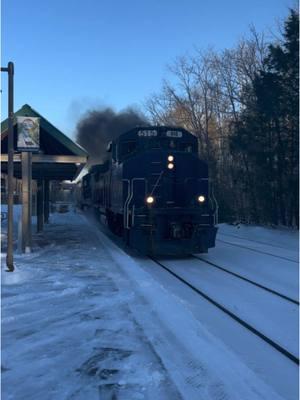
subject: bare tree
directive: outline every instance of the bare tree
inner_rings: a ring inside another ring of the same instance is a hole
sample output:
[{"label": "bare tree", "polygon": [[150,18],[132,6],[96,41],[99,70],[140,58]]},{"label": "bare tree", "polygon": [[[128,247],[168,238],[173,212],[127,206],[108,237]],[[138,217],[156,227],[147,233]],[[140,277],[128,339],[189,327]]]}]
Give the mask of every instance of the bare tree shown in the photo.
[{"label": "bare tree", "polygon": [[254,193],[247,197],[246,191],[251,187],[251,168],[246,154],[240,157],[232,153],[229,145],[233,127],[238,123],[240,114],[246,107],[252,92],[247,89],[252,86],[257,74],[265,68],[264,63],[267,52],[267,45],[264,35],[257,33],[254,27],[250,27],[250,32],[247,38],[240,39],[234,48],[217,52],[210,48],[204,50],[196,49],[193,55],[178,57],[172,65],[168,68],[172,78],[163,82],[161,92],[148,98],[145,105],[146,111],[152,121],[157,124],[179,125],[184,127],[193,133],[198,137],[201,157],[207,160],[217,185],[217,190],[225,203],[234,205],[240,215],[247,215],[246,209],[250,207],[246,200],[254,197]]}]

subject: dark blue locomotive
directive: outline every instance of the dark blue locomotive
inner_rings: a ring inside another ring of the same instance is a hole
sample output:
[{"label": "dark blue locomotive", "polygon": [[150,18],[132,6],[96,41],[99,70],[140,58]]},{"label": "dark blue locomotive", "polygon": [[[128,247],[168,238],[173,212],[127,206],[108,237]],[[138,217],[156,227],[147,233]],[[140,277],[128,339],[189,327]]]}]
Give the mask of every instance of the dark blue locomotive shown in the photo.
[{"label": "dark blue locomotive", "polygon": [[111,159],[104,164],[93,166],[88,174],[83,178],[82,187],[83,202],[94,206],[98,212],[106,217],[107,224],[113,232],[123,237],[127,244],[145,254],[160,255],[180,255],[203,252],[215,246],[217,204],[210,190],[207,163],[198,158],[198,142],[196,137],[182,128],[156,126],[154,127],[137,127],[121,135],[114,141],[110,143],[108,149],[111,153]]}]

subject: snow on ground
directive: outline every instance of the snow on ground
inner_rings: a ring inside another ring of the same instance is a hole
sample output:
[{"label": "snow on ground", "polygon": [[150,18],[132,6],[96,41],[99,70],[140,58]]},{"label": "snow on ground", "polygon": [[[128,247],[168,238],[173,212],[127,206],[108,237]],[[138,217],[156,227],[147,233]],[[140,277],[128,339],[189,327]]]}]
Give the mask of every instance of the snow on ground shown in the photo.
[{"label": "snow on ground", "polygon": [[[70,212],[66,214],[53,214],[43,233],[34,235],[34,250],[32,254],[14,256],[17,268],[14,273],[4,272],[5,263],[2,257],[2,396],[3,400],[34,399],[127,399],[159,399],[215,400],[296,399],[294,389],[285,397],[270,385],[234,351],[221,340],[221,335],[213,334],[193,313],[185,301],[147,273],[135,260],[118,247],[81,214]],[[294,373],[291,385],[295,388]],[[290,371],[290,364],[285,370]]]},{"label": "snow on ground", "polygon": [[[194,285],[216,301],[221,304],[247,322],[258,329],[268,337],[289,351],[297,357],[299,352],[298,345],[298,313],[299,309],[298,305],[289,302],[257,287],[251,285],[247,282],[243,281],[236,277],[214,268],[196,259],[192,259],[183,261],[181,260],[164,260],[163,263],[170,269]],[[287,326],[292,329],[286,330]]]},{"label": "snow on ground", "polygon": [[149,341],[145,337],[141,326],[137,323],[128,306],[134,296],[132,291],[122,291],[117,287],[120,276],[117,266],[81,215],[73,213],[65,215],[53,215],[52,221],[43,234],[35,235],[34,253],[28,255],[15,257],[16,272],[12,273],[2,272],[2,399],[107,399],[114,395],[123,399],[180,398],[164,367]]},{"label": "snow on ground", "polygon": [[250,227],[246,226],[236,227],[229,225],[221,224],[217,235],[216,248],[210,249],[208,254],[201,256],[202,258],[215,263],[232,271],[241,274],[246,277],[292,298],[297,299],[299,292],[298,238],[298,231],[268,229],[259,227]]},{"label": "snow on ground", "polygon": [[238,224],[236,225],[220,224],[218,234],[229,237],[236,237],[240,239],[245,239],[251,242],[255,242],[259,244],[265,244],[270,247],[277,248],[282,248],[285,252],[290,250],[298,255],[298,239],[299,241],[298,231],[296,230],[285,228],[270,228],[255,226]]},{"label": "snow on ground", "polygon": [[[175,272],[221,304],[245,320],[257,329],[265,333],[277,343],[290,350],[298,357],[298,342],[299,322],[298,305],[289,302],[217,269],[194,258],[170,259],[163,257],[160,261],[171,270]],[[202,298],[183,285],[167,272],[151,261],[136,257],[143,269],[162,284],[174,295],[178,296],[185,305],[209,332],[216,336],[254,371],[258,375],[286,399],[298,399],[298,370],[297,366],[264,342],[242,327]],[[208,260],[260,283],[264,283],[266,287],[277,289],[299,301],[298,263],[272,255],[261,253],[262,250],[271,251],[269,246],[262,249],[257,240],[275,239],[271,242],[272,253],[277,249],[273,245],[278,239],[277,234],[283,236],[283,230],[273,230],[269,231],[264,228],[246,227],[241,228],[224,225],[219,228],[222,233],[228,231],[235,236],[229,239],[234,244],[240,229],[251,238],[251,232],[259,231],[263,235],[252,237],[256,242],[252,246],[254,251],[234,246],[224,245],[217,240],[216,248],[209,250],[208,254],[201,255],[201,258]],[[292,239],[294,246],[286,246],[297,258],[298,232],[287,231],[287,236]],[[281,249],[280,257],[286,257],[286,249]]]}]

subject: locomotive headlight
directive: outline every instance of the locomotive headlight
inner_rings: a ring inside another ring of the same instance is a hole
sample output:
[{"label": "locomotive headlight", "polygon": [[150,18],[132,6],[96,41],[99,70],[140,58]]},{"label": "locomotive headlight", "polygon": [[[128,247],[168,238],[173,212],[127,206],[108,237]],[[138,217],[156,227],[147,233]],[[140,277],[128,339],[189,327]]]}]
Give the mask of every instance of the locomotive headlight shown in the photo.
[{"label": "locomotive headlight", "polygon": [[168,166],[168,169],[172,170],[174,168],[174,164],[172,163],[168,163],[167,168]]},{"label": "locomotive headlight", "polygon": [[154,200],[154,197],[152,196],[148,196],[146,199],[147,204],[150,204],[148,205],[153,204]]},{"label": "locomotive headlight", "polygon": [[202,203],[205,201],[205,196],[201,195],[199,197],[198,195],[198,200],[201,204]]},{"label": "locomotive headlight", "polygon": [[174,160],[174,156],[170,155],[168,157],[168,161],[171,162],[175,161]]}]

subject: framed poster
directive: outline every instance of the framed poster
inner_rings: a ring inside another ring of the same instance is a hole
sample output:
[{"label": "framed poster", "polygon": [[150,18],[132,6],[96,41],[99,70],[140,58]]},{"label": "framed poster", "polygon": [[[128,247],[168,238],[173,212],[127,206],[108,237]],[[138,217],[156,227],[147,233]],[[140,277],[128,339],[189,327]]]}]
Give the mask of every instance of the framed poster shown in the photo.
[{"label": "framed poster", "polygon": [[18,136],[17,147],[18,151],[26,151],[31,152],[38,151],[40,146],[39,144],[40,124],[40,118],[32,117],[17,117]]}]

